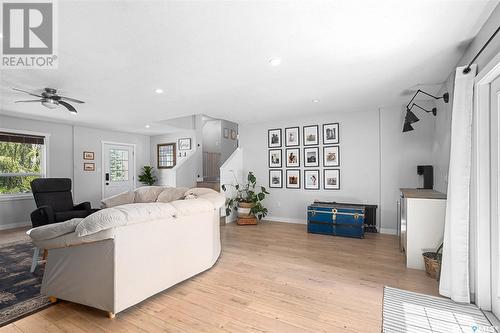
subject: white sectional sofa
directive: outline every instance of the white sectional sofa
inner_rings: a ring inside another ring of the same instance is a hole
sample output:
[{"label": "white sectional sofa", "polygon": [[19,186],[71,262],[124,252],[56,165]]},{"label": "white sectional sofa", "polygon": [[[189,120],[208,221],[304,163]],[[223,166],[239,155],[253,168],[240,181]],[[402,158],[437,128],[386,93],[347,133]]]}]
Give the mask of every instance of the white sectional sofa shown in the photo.
[{"label": "white sectional sofa", "polygon": [[[103,201],[104,209],[84,219],[77,219],[33,229],[28,232],[36,246],[49,250],[42,285],[42,294],[49,296],[54,300],[61,299],[82,304],[107,311],[110,317],[119,312],[159,292],[212,267],[218,259],[221,249],[219,229],[219,211],[224,202],[224,196],[212,190],[206,189],[192,189],[182,193],[185,198],[168,202],[155,202],[143,203],[144,196],[126,194]],[[151,196],[157,198],[165,191],[169,189],[165,189]]]}]

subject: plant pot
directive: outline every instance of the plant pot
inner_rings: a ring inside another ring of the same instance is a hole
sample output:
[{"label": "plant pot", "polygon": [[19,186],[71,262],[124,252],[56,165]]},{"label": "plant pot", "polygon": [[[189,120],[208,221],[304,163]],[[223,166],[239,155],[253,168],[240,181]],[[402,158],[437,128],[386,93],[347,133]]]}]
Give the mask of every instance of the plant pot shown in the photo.
[{"label": "plant pot", "polygon": [[250,213],[250,209],[253,207],[253,203],[239,202],[238,205],[238,215],[237,224],[240,225],[255,225],[257,224],[257,220],[254,215]]}]

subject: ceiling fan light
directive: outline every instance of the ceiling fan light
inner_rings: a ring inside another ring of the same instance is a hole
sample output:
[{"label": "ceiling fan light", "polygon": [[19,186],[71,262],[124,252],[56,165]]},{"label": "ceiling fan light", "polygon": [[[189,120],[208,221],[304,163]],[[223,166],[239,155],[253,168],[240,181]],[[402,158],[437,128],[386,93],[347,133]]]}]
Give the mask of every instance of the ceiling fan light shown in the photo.
[{"label": "ceiling fan light", "polygon": [[49,99],[44,99],[46,100],[42,101],[42,105],[50,109],[54,109],[58,107],[59,103],[55,100]]}]

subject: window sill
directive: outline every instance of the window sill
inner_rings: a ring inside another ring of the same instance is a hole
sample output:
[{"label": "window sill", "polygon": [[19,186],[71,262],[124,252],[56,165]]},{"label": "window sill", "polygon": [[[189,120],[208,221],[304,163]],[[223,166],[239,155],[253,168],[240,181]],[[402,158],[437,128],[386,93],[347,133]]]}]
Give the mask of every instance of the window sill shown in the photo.
[{"label": "window sill", "polygon": [[7,201],[26,200],[33,200],[33,196],[31,193],[27,193],[25,194],[8,194],[0,195],[0,202]]}]

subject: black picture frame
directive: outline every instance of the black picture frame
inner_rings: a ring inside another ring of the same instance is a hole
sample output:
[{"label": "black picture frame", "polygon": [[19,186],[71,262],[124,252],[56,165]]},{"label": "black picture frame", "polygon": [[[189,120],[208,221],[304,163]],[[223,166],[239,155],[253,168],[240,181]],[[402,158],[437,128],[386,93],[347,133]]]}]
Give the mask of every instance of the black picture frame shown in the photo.
[{"label": "black picture frame", "polygon": [[[303,154],[304,160],[304,167],[319,167],[320,164],[319,163],[320,156],[319,155],[319,147],[305,147],[303,148],[304,152]],[[308,162],[307,155],[307,151],[309,150],[315,150],[316,152],[316,162],[312,163]]]},{"label": "black picture frame", "polygon": [[[288,148],[286,149],[285,150],[285,166],[288,168],[295,168],[300,167],[300,148]],[[297,153],[297,158],[298,162],[296,164],[290,165],[288,157],[289,157],[289,151],[296,151]]]},{"label": "black picture frame", "polygon": [[[269,188],[283,188],[283,170],[279,169],[275,169],[277,170],[269,170]],[[279,186],[276,186],[278,185],[272,183],[272,178],[273,173],[279,173],[280,181]]]},{"label": "black picture frame", "polygon": [[[291,127],[285,128],[285,147],[299,147],[300,145],[300,127],[298,126],[294,127]],[[288,139],[288,132],[293,131],[291,130],[295,130],[297,135],[296,144],[289,144]]]},{"label": "black picture frame", "polygon": [[[319,145],[319,126],[317,125],[310,125],[308,126],[304,126],[303,129],[303,145],[306,146],[310,146]],[[316,140],[313,142],[309,142],[308,144],[307,139],[306,130],[311,128],[314,128],[315,130],[315,134]]]},{"label": "black picture frame", "polygon": [[[178,150],[191,150],[192,144],[191,138],[182,138],[178,139]],[[188,141],[188,148],[183,148],[183,142],[186,142],[184,141]]]},{"label": "black picture frame", "polygon": [[[282,132],[281,128],[277,128],[273,129],[269,129],[268,132],[268,148],[281,148],[282,146]],[[272,143],[273,133],[274,132],[280,133],[278,135],[278,140],[279,142],[275,144],[276,143]]]},{"label": "black picture frame", "polygon": [[[340,169],[323,169],[323,189],[328,190],[340,190],[341,180],[341,178]],[[327,187],[327,172],[331,172],[329,171],[334,171],[338,174],[337,177],[338,181],[336,182],[339,184],[335,185],[331,185],[336,187]]]},{"label": "black picture frame", "polygon": [[[286,171],[285,184],[287,189],[301,189],[301,170],[299,169],[287,169]],[[297,182],[297,186],[296,187],[290,186],[288,181],[289,179],[289,172],[296,172],[298,176]]]},{"label": "black picture frame", "polygon": [[[336,145],[334,146],[323,146],[323,167],[331,168],[332,167],[339,167],[340,165],[340,146]],[[336,157],[337,161],[335,164],[328,164],[327,161],[327,152],[325,152],[329,149],[336,149],[337,159]]]},{"label": "black picture frame", "polygon": [[[268,154],[268,164],[269,168],[282,168],[283,164],[282,157],[283,159],[282,149],[269,149]],[[271,160],[271,154],[272,152],[276,152],[279,151],[280,156],[279,165],[272,165]]]},{"label": "black picture frame", "polygon": [[[322,130],[323,144],[326,145],[332,145],[339,144],[340,142],[340,128],[339,123],[328,123],[322,125]],[[334,133],[334,138],[329,138],[330,134],[329,135],[328,131],[329,128],[333,129]]]},{"label": "black picture frame", "polygon": [[[320,170],[318,169],[313,169],[309,170],[304,170],[304,189],[307,190],[319,190],[320,188]],[[317,176],[317,186],[312,188],[307,186],[307,175],[310,173],[315,173]]]}]

